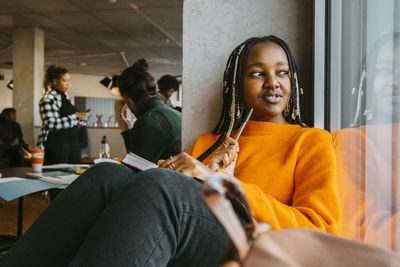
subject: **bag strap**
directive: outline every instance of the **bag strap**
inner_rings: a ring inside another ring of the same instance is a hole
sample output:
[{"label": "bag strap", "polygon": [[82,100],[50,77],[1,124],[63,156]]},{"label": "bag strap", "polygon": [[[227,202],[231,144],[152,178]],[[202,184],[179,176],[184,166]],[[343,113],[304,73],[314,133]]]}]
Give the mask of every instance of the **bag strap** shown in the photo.
[{"label": "bag strap", "polygon": [[[255,221],[252,216],[250,210],[247,200],[238,182],[234,179],[222,173],[216,172],[208,177],[206,182],[204,183],[203,194],[205,201],[207,205],[227,232],[238,252],[239,260],[244,260],[248,253],[250,248],[249,240],[254,232]],[[243,216],[246,216],[250,224],[249,235],[246,234],[232,206],[231,202],[235,204],[241,209]]]}]

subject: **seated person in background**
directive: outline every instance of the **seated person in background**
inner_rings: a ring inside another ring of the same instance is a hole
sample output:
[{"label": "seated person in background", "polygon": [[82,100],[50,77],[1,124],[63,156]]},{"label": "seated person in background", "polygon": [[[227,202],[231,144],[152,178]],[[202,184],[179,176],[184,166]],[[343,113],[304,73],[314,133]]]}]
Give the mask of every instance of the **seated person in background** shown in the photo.
[{"label": "seated person in background", "polygon": [[23,139],[21,127],[17,121],[17,116],[15,108],[4,108],[0,115],[0,143],[1,147],[0,151],[2,158],[7,158],[9,167],[20,166],[23,164],[23,158],[30,155],[28,146]]},{"label": "seated person in background", "polygon": [[[155,82],[153,77],[148,70],[148,64],[145,59],[140,59],[121,73],[119,80],[119,89],[123,99],[117,102],[115,108],[116,117],[122,130],[122,134],[127,152],[132,152],[142,157],[155,163],[160,159],[164,159],[181,152],[181,117],[180,113],[165,105],[161,97],[157,95]],[[131,130],[128,124],[124,119],[121,114],[122,109],[125,103],[137,118]]]},{"label": "seated person in background", "polygon": [[[215,266],[229,240],[225,231],[199,196],[202,186],[197,179],[204,180],[218,168],[229,171],[231,164],[237,164],[233,174],[241,182],[256,219],[269,223],[275,230],[290,227],[307,227],[336,234],[339,217],[335,158],[331,135],[324,130],[308,128],[301,122],[299,96],[301,89],[295,62],[286,43],[274,36],[247,39],[233,51],[227,63],[224,79],[222,115],[214,134],[202,135],[192,147],[191,154],[202,160],[210,155],[209,167],[184,152],[159,162],[160,167],[136,173],[126,166],[109,163],[97,164],[86,171],[63,192],[36,221],[20,240],[4,257],[1,263],[5,266],[162,266]],[[238,143],[228,137],[234,136],[250,107],[255,110]],[[236,151],[240,144],[240,153]],[[215,150],[222,144],[222,148]]]},{"label": "seated person in background", "polygon": [[157,82],[158,87],[160,96],[163,98],[164,102],[167,106],[173,107],[170,97],[171,97],[173,93],[179,90],[179,81],[174,77],[170,75],[163,75]]}]

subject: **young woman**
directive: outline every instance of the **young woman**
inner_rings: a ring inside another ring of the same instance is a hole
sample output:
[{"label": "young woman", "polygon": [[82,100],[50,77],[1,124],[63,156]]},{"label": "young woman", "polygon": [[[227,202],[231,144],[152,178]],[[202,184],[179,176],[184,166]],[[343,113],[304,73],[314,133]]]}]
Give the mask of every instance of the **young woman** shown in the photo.
[{"label": "young woman", "polygon": [[69,163],[73,164],[77,164],[81,163],[81,152],[79,142],[79,133],[78,124],[84,125],[84,121],[87,119],[88,113],[84,112],[78,112],[76,107],[72,104],[70,98],[67,93],[70,85],[70,74],[66,68],[51,65],[46,71],[45,84],[46,91],[39,103],[40,113],[42,120],[42,126],[39,135],[37,145],[45,148],[45,164]]},{"label": "young woman", "polygon": [[[181,151],[181,117],[180,113],[168,107],[156,92],[156,85],[153,77],[148,70],[149,66],[145,59],[140,59],[122,72],[119,81],[119,88],[123,100],[117,102],[115,107],[116,117],[123,131],[122,133],[127,151],[132,152],[155,163],[160,159],[175,155]],[[132,128],[130,130],[128,125],[121,116],[121,109],[126,103],[137,119]]]},{"label": "young woman", "polygon": [[[208,209],[199,194],[203,186],[197,180],[206,179],[214,170],[187,154],[182,153],[159,162],[161,168],[148,170],[136,174],[129,168],[113,164],[99,164],[91,168],[65,190],[49,207],[1,262],[8,266],[28,265],[87,266],[214,266],[229,240],[223,229]],[[251,38],[234,50],[228,62],[224,77],[225,85],[223,89],[224,99],[222,115],[214,134],[199,137],[190,152],[196,156],[207,149],[198,159],[202,160],[212,154],[209,164],[213,169],[217,166],[228,169],[237,157],[234,175],[241,181],[257,219],[270,223],[274,229],[289,227],[309,227],[335,233],[337,229],[338,212],[335,159],[330,134],[321,130],[306,128],[301,122],[298,97],[300,90],[296,66],[287,45],[277,37],[270,36],[261,38]],[[240,152],[236,155],[237,144],[228,138],[240,124],[245,112],[250,108],[254,109],[252,118],[239,140]],[[226,145],[216,151],[225,140]]]}]

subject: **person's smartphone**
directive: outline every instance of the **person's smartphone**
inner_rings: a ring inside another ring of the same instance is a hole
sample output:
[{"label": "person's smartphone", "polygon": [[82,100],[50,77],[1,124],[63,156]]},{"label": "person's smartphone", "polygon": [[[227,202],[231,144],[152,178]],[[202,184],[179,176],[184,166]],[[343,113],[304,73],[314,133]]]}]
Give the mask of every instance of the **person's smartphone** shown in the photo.
[{"label": "person's smartphone", "polygon": [[85,111],[86,113],[91,111],[90,107],[89,109],[86,109]]}]

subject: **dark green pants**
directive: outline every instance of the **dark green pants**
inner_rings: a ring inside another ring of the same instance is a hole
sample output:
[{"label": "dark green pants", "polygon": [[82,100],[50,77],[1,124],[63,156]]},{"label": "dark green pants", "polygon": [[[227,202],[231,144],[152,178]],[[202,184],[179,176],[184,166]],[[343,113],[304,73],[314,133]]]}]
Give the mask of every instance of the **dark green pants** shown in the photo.
[{"label": "dark green pants", "polygon": [[16,245],[5,256],[0,262],[0,266],[158,266],[214,266],[229,240],[223,229],[206,206],[199,193],[202,187],[199,182],[176,172],[164,169],[153,169],[136,174],[130,169],[124,166],[110,163],[101,163],[90,168],[56,198]]}]

